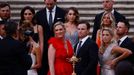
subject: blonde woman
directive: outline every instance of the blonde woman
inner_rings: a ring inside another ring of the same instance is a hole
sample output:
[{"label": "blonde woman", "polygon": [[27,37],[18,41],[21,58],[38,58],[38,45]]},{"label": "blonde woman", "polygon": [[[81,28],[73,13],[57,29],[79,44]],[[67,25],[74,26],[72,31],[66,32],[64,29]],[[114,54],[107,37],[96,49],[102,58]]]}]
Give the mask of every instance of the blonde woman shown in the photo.
[{"label": "blonde woman", "polygon": [[[114,34],[112,30],[110,29],[103,29],[102,32],[102,43],[99,51],[99,55],[101,66],[101,75],[115,75],[115,73],[114,68],[119,61],[126,58],[127,57],[133,53],[129,50],[125,48],[122,48],[117,45],[117,42],[112,38],[114,38]],[[119,53],[120,55],[117,57],[117,56]]]},{"label": "blonde woman", "polygon": [[69,41],[70,40],[67,40],[64,38],[65,34],[65,28],[62,22],[58,22],[55,24],[54,25],[53,31],[54,30],[55,37],[50,38],[49,43],[48,53],[49,69],[48,75],[71,75],[72,71],[73,71],[72,64],[67,59],[72,57],[73,53],[73,49]]},{"label": "blonde woman", "polygon": [[101,43],[102,39],[101,36],[102,38],[102,29],[107,28],[111,28],[115,33],[115,19],[113,15],[111,14],[113,13],[104,13],[101,20],[101,24],[100,28],[97,32],[96,38],[96,42],[99,48],[100,46],[102,42]]}]

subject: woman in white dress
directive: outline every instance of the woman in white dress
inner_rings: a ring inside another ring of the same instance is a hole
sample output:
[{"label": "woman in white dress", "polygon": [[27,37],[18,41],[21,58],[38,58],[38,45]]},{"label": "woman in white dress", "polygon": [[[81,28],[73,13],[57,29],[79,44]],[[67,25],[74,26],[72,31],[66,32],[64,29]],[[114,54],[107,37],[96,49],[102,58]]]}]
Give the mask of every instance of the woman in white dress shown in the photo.
[{"label": "woman in white dress", "polygon": [[[19,30],[20,28],[20,35],[19,33],[20,37],[19,35],[20,40],[24,42],[27,46],[27,50],[31,56],[32,60],[32,63],[31,68],[32,69],[28,70],[28,75],[38,75],[37,72],[37,68],[38,70],[41,66],[41,49],[39,43],[34,40],[36,39],[32,39],[37,36],[33,36],[37,33],[34,33],[34,28],[32,27],[30,22],[28,21],[23,21],[22,25],[21,23]],[[37,38],[36,40],[38,40]]]},{"label": "woman in white dress", "polygon": [[[119,47],[117,43],[113,38],[114,38],[114,32],[110,29],[103,29],[102,32],[102,44],[99,51],[99,55],[101,67],[101,75],[115,75],[114,68],[119,61],[127,57],[133,53],[129,50],[124,48]],[[120,56],[117,56],[117,54],[120,54]]]},{"label": "woman in white dress", "polygon": [[33,40],[31,36],[28,37],[30,38],[29,42],[31,45],[29,46],[33,46],[29,49],[31,49],[30,52],[30,53],[32,60],[32,65],[30,70],[28,70],[28,75],[39,75],[37,73],[37,69],[40,68],[41,64],[41,56],[40,58],[41,51],[38,43],[37,43]]},{"label": "woman in white dress", "polygon": [[[44,45],[43,40],[44,40],[43,37],[43,29],[41,25],[36,24],[36,19],[34,18],[35,12],[35,11],[32,7],[28,6],[24,7],[21,11],[21,16],[20,23],[19,23],[21,28],[23,28],[21,25],[25,22],[27,21],[27,26],[29,24],[31,29],[33,29],[33,35],[29,37],[32,37],[30,43],[33,47],[33,50],[31,50],[31,55],[33,62],[31,69],[28,71],[28,75],[38,75],[36,74],[37,72],[35,74],[35,70],[39,69],[41,66],[40,67],[41,63],[43,50],[43,43]],[[38,48],[39,48],[41,49],[34,48],[38,46]],[[34,71],[31,70],[32,68],[33,70]],[[33,74],[30,74],[31,73]]]}]

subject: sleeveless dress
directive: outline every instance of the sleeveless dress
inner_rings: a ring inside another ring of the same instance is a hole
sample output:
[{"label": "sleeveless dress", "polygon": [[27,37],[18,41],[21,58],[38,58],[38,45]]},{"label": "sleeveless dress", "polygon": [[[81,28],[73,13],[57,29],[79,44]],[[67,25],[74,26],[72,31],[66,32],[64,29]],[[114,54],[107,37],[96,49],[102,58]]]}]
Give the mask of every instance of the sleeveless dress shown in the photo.
[{"label": "sleeveless dress", "polygon": [[[52,44],[56,51],[55,54],[55,58],[54,65],[55,75],[71,75],[73,71],[72,65],[67,59],[72,57],[73,53],[73,49],[69,41],[66,41],[67,47],[68,48],[65,48],[63,40],[57,38],[51,37],[53,38],[50,38],[49,42],[48,40],[49,44]],[[50,71],[49,70],[48,75],[50,75]]]},{"label": "sleeveless dress", "polygon": [[[37,72],[37,70],[35,69],[31,69],[29,70],[28,71],[28,75],[38,75]],[[31,67],[35,65],[36,63],[36,59],[35,61],[36,57],[33,53],[29,54],[31,55],[32,61],[32,66]]]},{"label": "sleeveless dress", "polygon": [[106,49],[104,53],[102,54],[104,55],[99,55],[101,67],[101,75],[115,75],[114,69],[110,68],[110,66],[105,63],[112,60],[116,57],[116,56],[112,54],[111,53],[112,50],[114,46],[118,46],[117,45],[116,43],[111,43]]},{"label": "sleeveless dress", "polygon": [[[32,69],[28,70],[28,75],[38,75],[37,70],[35,69]],[[36,63],[36,55],[31,52],[31,55],[30,53],[32,60],[32,66],[31,67],[35,65]],[[39,39],[39,37],[38,33],[34,33],[32,37],[35,42],[38,43]]]},{"label": "sleeveless dress", "polygon": [[35,42],[38,43],[39,39],[39,34],[38,33],[34,33],[32,37]]},{"label": "sleeveless dress", "polygon": [[74,47],[78,42],[78,32],[76,30],[71,36],[67,31],[65,34],[65,39],[66,39],[70,41],[73,47],[74,49]]}]

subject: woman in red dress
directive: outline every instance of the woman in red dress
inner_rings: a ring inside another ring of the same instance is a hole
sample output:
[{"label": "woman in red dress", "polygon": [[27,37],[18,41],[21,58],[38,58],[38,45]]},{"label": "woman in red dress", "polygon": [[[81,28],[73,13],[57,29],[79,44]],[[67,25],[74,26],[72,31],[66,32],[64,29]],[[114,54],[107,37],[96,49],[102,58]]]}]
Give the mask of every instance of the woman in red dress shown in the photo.
[{"label": "woman in red dress", "polygon": [[73,70],[72,68],[72,64],[70,63],[68,59],[69,59],[71,58],[73,54],[73,50],[72,46],[69,41],[64,39],[65,32],[65,28],[62,22],[58,22],[54,25],[54,29],[55,37],[50,38],[49,42],[48,40],[49,46],[48,53],[49,69],[48,75],[71,75]]}]

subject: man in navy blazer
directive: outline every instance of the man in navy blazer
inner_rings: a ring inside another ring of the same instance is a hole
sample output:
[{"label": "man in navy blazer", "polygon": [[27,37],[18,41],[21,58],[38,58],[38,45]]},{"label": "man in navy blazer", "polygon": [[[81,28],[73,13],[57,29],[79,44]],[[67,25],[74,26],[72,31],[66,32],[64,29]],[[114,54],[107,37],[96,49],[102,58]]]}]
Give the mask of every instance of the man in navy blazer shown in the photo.
[{"label": "man in navy blazer", "polygon": [[100,12],[102,13],[96,15],[94,22],[93,30],[92,37],[93,40],[96,41],[96,38],[97,30],[100,29],[101,21],[101,19],[104,13],[109,12],[111,12],[112,13],[114,17],[116,22],[114,23],[118,23],[120,20],[125,19],[125,17],[114,9],[113,8],[114,0],[103,0],[103,6],[104,12]]},{"label": "man in navy blazer", "polygon": [[[43,56],[42,63],[42,67],[39,71],[39,73],[38,71],[39,75],[47,75],[48,69],[48,56],[47,58],[48,54],[47,55],[48,51],[47,53],[48,50],[48,41],[50,37],[54,36],[53,29],[54,22],[55,24],[57,21],[61,21],[64,22],[65,21],[64,16],[65,18],[65,11],[57,6],[57,4],[56,6],[57,0],[44,0],[44,2],[46,6],[46,7],[42,9],[36,13],[35,18],[37,20],[37,24],[42,25],[44,34],[44,47]],[[52,25],[49,24],[50,15],[49,17],[50,13],[50,10],[51,11],[52,17]]]},{"label": "man in navy blazer", "polygon": [[85,22],[83,21],[79,23],[77,27],[78,29],[78,33],[79,41],[81,41],[81,44],[79,43],[76,45],[75,50],[76,57],[80,59],[79,60],[76,64],[75,69],[76,74],[79,75],[96,75],[96,68],[98,61],[98,47],[96,43],[90,39],[89,34],[89,30],[90,26],[88,22]]},{"label": "man in navy blazer", "polygon": [[11,23],[7,23],[9,24],[5,26],[6,37],[4,39],[0,40],[0,75],[27,75],[27,70],[30,69],[32,62],[30,55],[28,55],[28,51],[26,51],[25,46],[19,41],[17,36],[18,36],[17,32],[18,26],[16,23],[12,22],[9,22]]},{"label": "man in navy blazer", "polygon": [[134,75],[133,71],[134,72],[133,66],[134,68],[134,42],[133,44],[132,39],[128,38],[128,34],[127,36],[128,32],[130,26],[127,20],[121,20],[123,21],[119,21],[117,24],[117,29],[116,33],[118,37],[118,40],[120,40],[119,45],[121,47],[126,48],[132,51],[132,55],[131,55],[125,59],[121,61],[119,61],[115,68],[115,71],[116,75]]}]

